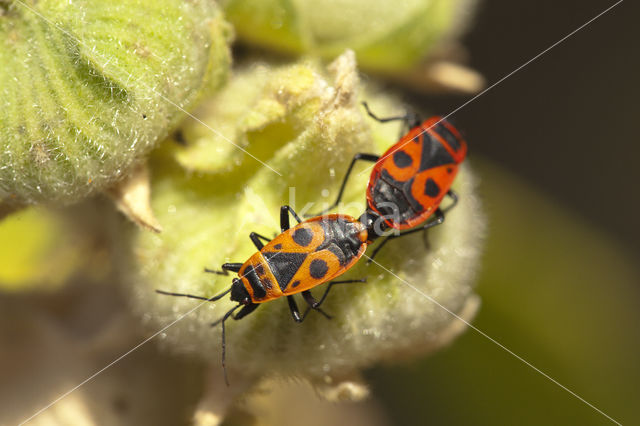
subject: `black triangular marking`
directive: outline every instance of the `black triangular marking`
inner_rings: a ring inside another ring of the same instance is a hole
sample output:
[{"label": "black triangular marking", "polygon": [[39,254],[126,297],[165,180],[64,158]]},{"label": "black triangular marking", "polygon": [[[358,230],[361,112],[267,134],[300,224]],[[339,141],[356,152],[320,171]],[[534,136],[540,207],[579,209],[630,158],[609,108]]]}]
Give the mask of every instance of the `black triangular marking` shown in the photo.
[{"label": "black triangular marking", "polygon": [[422,135],[423,139],[423,143],[419,171],[422,171],[437,167],[446,164],[455,163],[452,156],[446,149],[441,142],[436,139],[427,132]]},{"label": "black triangular marking", "polygon": [[290,282],[308,255],[308,253],[271,252],[262,252],[264,257],[276,279],[281,290],[284,292]]}]

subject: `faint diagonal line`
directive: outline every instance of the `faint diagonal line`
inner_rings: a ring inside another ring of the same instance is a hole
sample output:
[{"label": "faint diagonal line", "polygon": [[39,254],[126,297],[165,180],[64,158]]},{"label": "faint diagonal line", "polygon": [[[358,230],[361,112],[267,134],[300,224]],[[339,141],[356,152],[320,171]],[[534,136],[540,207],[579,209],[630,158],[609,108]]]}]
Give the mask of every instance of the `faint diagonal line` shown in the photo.
[{"label": "faint diagonal line", "polygon": [[[138,84],[144,88],[151,91],[172,105],[191,118],[203,125],[209,130],[218,136],[234,146],[252,158],[278,175],[283,177],[283,175],[267,164],[247,151],[243,148],[232,141],[224,135],[187,111],[179,105],[168,98],[154,88],[141,81],[140,79],[134,79]],[[81,45],[90,50],[93,50],[88,46],[63,28],[40,13],[25,3],[21,0],[14,0],[18,3],[36,15],[40,18],[71,38]],[[129,79],[133,79],[132,75],[126,71],[114,65],[113,67],[118,70],[127,74]],[[154,54],[156,57],[160,58],[162,62],[166,62],[165,60]],[[107,63],[111,60],[107,59]]]},{"label": "faint diagonal line", "polygon": [[20,423],[20,426],[27,423],[78,389],[126,357],[157,336],[183,319],[190,314],[198,309],[205,304],[210,303],[209,301],[203,301],[196,306],[180,316],[176,319],[161,329],[145,339],[129,350],[81,382],[57,398],[28,418]]},{"label": "faint diagonal line", "polygon": [[[539,58],[598,19],[623,2],[625,0],[619,0],[583,24],[548,47],[491,85],[458,107],[424,130],[415,137],[417,137],[423,134],[441,122],[465,107],[479,98],[495,87]],[[375,164],[367,167],[358,173],[357,177],[366,172],[376,165]],[[397,148],[398,150],[410,142],[410,140],[404,143]],[[382,157],[377,161],[380,161],[387,157]]]},{"label": "faint diagonal line", "polygon": [[[99,375],[129,355],[154,338],[183,319],[190,314],[211,301],[202,301],[196,306],[180,316],[169,324],[145,339],[129,350],[84,380],[80,383],[69,390],[44,407],[39,410],[34,414],[19,424],[21,426],[25,424],[60,401],[73,392]],[[271,259],[275,259],[282,252],[277,252]],[[239,275],[238,278],[243,278],[245,275]]]},{"label": "faint diagonal line", "polygon": [[203,305],[208,301],[204,301],[198,305],[179,317],[168,325],[142,341],[131,349],[114,360],[93,374],[71,389],[66,392],[25,420],[19,424],[23,425],[30,421],[52,406],[54,405],[79,388],[93,379],[112,366],[117,363],[148,342],[166,330]]},{"label": "faint diagonal line", "polygon": [[221,133],[204,122],[200,119],[188,112],[172,101],[160,93],[154,90],[154,92],[166,101],[178,108],[188,116],[204,126],[212,132],[222,138],[242,151],[264,166],[266,167],[278,175],[282,177],[283,175],[276,170],[247,151],[227,138]]},{"label": "faint diagonal line", "polygon": [[576,398],[615,424],[622,425],[620,423],[570,389],[565,386],[511,350],[499,342],[446,307],[432,297],[399,276],[365,254],[364,257],[378,266],[427,299],[438,306],[473,330],[505,351],[547,379]]}]

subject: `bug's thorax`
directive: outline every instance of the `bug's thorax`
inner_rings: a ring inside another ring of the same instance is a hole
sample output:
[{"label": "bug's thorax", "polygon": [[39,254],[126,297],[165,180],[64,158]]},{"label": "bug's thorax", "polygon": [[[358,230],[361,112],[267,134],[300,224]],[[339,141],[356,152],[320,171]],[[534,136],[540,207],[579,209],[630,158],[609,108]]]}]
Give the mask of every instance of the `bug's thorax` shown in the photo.
[{"label": "bug's thorax", "polygon": [[[252,303],[260,303],[281,297],[283,293],[279,287],[278,279],[274,274],[270,267],[269,257],[265,256],[265,252],[261,251],[253,254],[243,265],[239,272],[239,280],[245,291],[249,296]],[[282,261],[287,261],[286,256],[280,256]]]}]

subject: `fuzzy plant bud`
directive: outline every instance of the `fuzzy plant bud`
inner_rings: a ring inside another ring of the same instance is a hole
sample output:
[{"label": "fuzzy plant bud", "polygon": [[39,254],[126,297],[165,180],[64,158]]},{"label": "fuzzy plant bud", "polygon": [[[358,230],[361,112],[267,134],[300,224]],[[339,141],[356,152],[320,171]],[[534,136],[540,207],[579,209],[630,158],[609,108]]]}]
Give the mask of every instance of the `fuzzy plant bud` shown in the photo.
[{"label": "fuzzy plant bud", "polygon": [[95,0],[65,1],[59,0],[21,1],[5,0],[0,2],[0,104],[0,204],[26,204],[42,202],[70,203],[109,186],[126,175],[160,139],[164,138],[202,94],[218,87],[225,81],[230,63],[228,26],[214,3],[206,0],[161,0],[151,3],[138,0],[117,0],[105,2]]},{"label": "fuzzy plant bud", "polygon": [[[233,273],[228,276],[204,273],[203,268],[219,269],[223,262],[245,262],[256,250],[248,235],[252,230],[270,238],[279,233],[280,205],[291,204],[300,214],[316,212],[334,199],[348,165],[356,152],[382,153],[397,140],[401,125],[378,123],[366,115],[360,101],[366,100],[380,116],[399,114],[403,111],[389,98],[367,94],[358,78],[353,52],[346,52],[325,69],[312,61],[279,67],[258,64],[238,71],[228,86],[203,106],[199,120],[185,125],[182,143],[164,147],[152,160],[152,206],[164,231],[159,234],[132,229],[129,256],[132,304],[153,331],[179,320],[162,334],[163,342],[176,351],[198,355],[220,369],[222,328],[209,326],[236,304],[226,297],[213,303],[155,293],[155,289],[210,297],[229,289]],[[377,264],[367,265],[364,258],[342,278],[367,278],[367,282],[335,286],[322,307],[333,319],[328,319],[314,311],[300,324],[294,323],[284,298],[265,303],[240,321],[227,321],[227,366],[231,384],[273,375],[306,378],[332,399],[354,399],[367,394],[357,378],[359,370],[384,360],[394,360],[426,353],[446,343],[465,327],[452,313],[470,320],[478,304],[472,288],[485,226],[470,169],[465,165],[453,185],[461,199],[441,226],[387,243],[376,258]],[[339,211],[357,218],[365,209],[364,194],[370,172],[363,167],[355,169]],[[321,285],[313,291],[318,298],[327,286]],[[219,374],[217,386],[226,388]]]},{"label": "fuzzy plant bud", "polygon": [[472,12],[475,1],[463,0],[405,0],[400,2],[381,0],[301,0],[292,2],[287,0],[224,0],[223,6],[240,39],[247,43],[262,46],[289,53],[304,53],[330,58],[340,53],[346,48],[355,49],[361,68],[384,72],[394,72],[411,68],[445,41],[460,33]]}]

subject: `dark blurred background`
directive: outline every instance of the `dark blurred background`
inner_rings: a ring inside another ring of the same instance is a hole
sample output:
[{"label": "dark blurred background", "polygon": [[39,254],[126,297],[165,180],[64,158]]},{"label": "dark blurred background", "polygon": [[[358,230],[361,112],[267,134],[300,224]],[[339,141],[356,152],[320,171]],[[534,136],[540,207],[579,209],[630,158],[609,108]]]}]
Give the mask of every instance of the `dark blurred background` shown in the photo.
[{"label": "dark blurred background", "polygon": [[[371,370],[368,375],[374,386],[374,394],[386,409],[393,425],[614,424],[640,424],[640,384],[638,356],[640,349],[640,268],[637,260],[640,253],[640,196],[636,186],[640,181],[638,128],[640,59],[638,52],[640,7],[637,2],[626,0],[450,117],[465,134],[470,146],[469,160],[480,178],[480,190],[490,222],[487,247],[477,289],[483,301],[474,325],[597,408],[592,408],[473,330],[469,330],[450,347],[423,361]],[[470,65],[485,76],[490,86],[615,3],[601,0],[535,1],[486,0],[480,4],[475,21],[463,41],[470,53]],[[428,96],[406,93],[410,101],[433,113],[448,114],[472,96]]]},{"label": "dark blurred background", "polygon": [[[637,1],[626,0],[456,113],[452,118],[465,132],[471,141],[471,154],[482,154],[522,177],[564,206],[620,239],[637,255],[640,251],[640,191],[635,187],[640,181],[639,157],[640,153],[639,123],[640,86],[637,81],[640,77],[639,26],[640,8]],[[481,1],[474,24],[462,42],[470,51],[470,65],[480,71],[491,85],[613,4],[613,0],[516,1],[502,0]],[[443,114],[458,107],[468,97],[422,98],[415,101]]]}]

